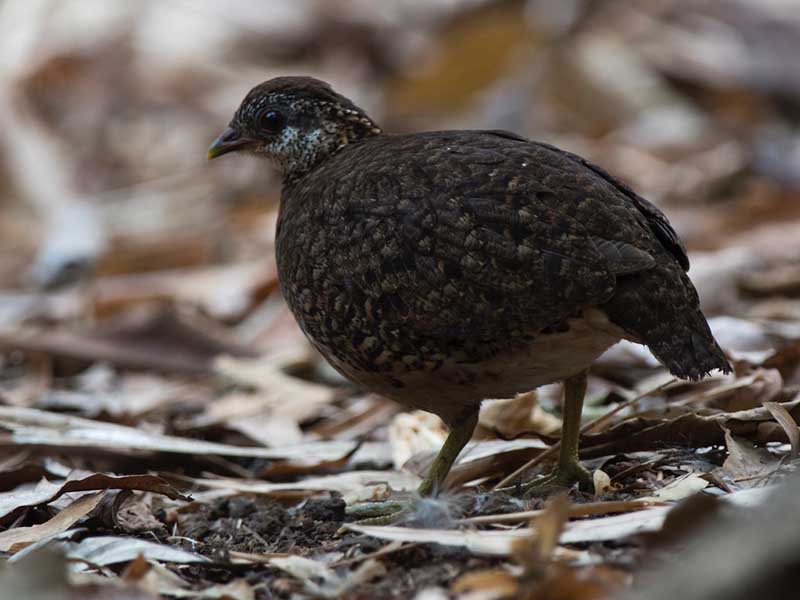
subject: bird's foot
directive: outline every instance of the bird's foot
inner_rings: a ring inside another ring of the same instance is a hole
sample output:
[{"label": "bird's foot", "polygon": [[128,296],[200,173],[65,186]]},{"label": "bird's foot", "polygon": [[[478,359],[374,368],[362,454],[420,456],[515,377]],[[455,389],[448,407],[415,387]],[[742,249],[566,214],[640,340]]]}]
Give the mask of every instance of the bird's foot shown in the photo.
[{"label": "bird's foot", "polygon": [[521,495],[526,498],[530,498],[540,496],[545,496],[564,489],[573,487],[577,483],[580,489],[591,491],[593,484],[592,475],[588,470],[577,462],[569,464],[561,464],[550,474],[533,480],[521,486]]},{"label": "bird's foot", "polygon": [[474,502],[472,495],[430,497],[415,495],[409,497],[381,502],[372,502],[360,503],[347,507],[346,514],[359,525],[380,525],[401,524],[405,526],[422,528],[449,529],[455,526],[458,519],[468,511]]},{"label": "bird's foot", "polygon": [[379,502],[364,502],[351,505],[346,507],[346,515],[350,518],[354,519],[354,523],[358,525],[389,525],[394,524],[402,520],[414,510],[415,506],[414,500],[390,500]]}]

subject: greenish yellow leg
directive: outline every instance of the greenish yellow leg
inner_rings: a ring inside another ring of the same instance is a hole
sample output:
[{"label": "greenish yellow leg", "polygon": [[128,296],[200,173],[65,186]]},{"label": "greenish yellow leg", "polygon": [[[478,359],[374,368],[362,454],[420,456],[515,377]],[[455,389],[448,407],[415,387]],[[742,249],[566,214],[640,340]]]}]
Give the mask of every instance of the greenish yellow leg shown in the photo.
[{"label": "greenish yellow leg", "polygon": [[417,492],[419,496],[425,497],[430,496],[437,496],[442,489],[446,478],[453,464],[461,451],[470,440],[473,434],[478,421],[478,412],[475,411],[459,422],[454,424],[443,446],[435,458],[425,478],[418,488]]},{"label": "greenish yellow leg", "polygon": [[544,494],[557,488],[571,487],[575,482],[590,487],[592,480],[591,475],[587,469],[580,465],[578,456],[581,415],[587,384],[587,374],[585,371],[564,381],[564,403],[562,432],[559,458],[557,466],[551,474],[533,481],[523,486],[524,496],[529,497]]},{"label": "greenish yellow leg", "polygon": [[[416,491],[420,497],[437,496],[442,489],[446,478],[453,464],[461,451],[471,438],[478,421],[478,411],[476,410],[460,421],[452,425],[451,430],[443,446],[435,458],[424,479]],[[394,522],[413,509],[414,500],[404,501],[372,502],[356,504],[347,508],[347,514],[358,519],[359,524],[388,524]]]}]

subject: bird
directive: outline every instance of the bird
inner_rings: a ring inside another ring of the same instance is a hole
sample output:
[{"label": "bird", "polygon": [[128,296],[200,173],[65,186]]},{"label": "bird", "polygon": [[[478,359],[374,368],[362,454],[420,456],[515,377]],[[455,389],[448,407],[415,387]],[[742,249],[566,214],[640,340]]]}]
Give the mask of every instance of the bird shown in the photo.
[{"label": "bird", "polygon": [[511,397],[557,381],[564,384],[563,426],[557,466],[550,475],[530,483],[533,490],[584,483],[592,479],[578,459],[580,419],[590,365],[620,339],[645,345],[675,377],[697,381],[716,369],[727,374],[731,366],[713,336],[688,273],[689,261],[684,245],[662,211],[604,169],[577,155],[505,130],[453,130],[388,134],[363,110],[322,80],[305,76],[281,76],[256,85],[242,101],[229,124],[208,148],[208,159],[239,151],[270,160],[282,178],[275,247],[280,289],[299,326],[316,349],[348,380],[408,407],[435,413],[449,428],[449,434],[417,491],[422,497],[439,494],[452,465],[473,434],[483,399]]}]

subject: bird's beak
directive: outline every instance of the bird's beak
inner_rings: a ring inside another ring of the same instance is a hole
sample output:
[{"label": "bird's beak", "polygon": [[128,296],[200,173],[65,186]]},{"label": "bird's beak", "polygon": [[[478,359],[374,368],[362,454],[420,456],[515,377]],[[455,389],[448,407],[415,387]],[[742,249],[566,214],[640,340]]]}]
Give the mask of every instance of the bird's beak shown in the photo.
[{"label": "bird's beak", "polygon": [[209,161],[230,152],[242,149],[255,143],[253,140],[241,137],[239,133],[234,129],[229,127],[218,136],[212,143],[208,150],[207,155]]}]

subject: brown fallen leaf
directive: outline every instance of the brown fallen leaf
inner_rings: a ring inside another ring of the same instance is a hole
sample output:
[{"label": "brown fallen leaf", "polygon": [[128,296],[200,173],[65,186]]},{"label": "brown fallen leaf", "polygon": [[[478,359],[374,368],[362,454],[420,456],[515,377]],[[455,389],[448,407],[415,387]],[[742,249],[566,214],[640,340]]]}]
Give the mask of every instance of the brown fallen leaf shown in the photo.
[{"label": "brown fallen leaf", "polygon": [[40,481],[33,489],[14,490],[0,494],[0,520],[7,522],[22,510],[28,507],[49,503],[66,493],[110,489],[125,489],[147,491],[164,495],[172,499],[189,500],[187,496],[180,493],[171,485],[161,478],[153,475],[135,475],[117,476],[98,473],[91,475],[59,482]]},{"label": "brown fallen leaf", "polygon": [[[442,445],[447,435],[447,429],[438,416],[420,410],[407,413],[400,413],[393,418],[389,426],[389,438],[392,450],[392,458],[395,469],[402,469],[412,457],[423,452],[436,453]],[[410,466],[411,470],[417,471],[414,467]]]},{"label": "brown fallen leaf", "polygon": [[0,348],[74,358],[90,362],[107,362],[125,368],[192,374],[211,374],[213,358],[224,353],[242,356],[252,356],[256,354],[253,350],[238,345],[218,333],[219,326],[212,325],[196,316],[190,317],[167,307],[127,314],[97,330],[82,334],[53,330],[43,331],[5,327],[0,330]]},{"label": "brown fallen leaf", "polygon": [[105,490],[84,496],[75,501],[46,522],[28,527],[16,527],[0,533],[0,551],[14,553],[31,544],[65,531],[82,518],[90,513],[99,503],[105,494]]},{"label": "brown fallen leaf", "polygon": [[138,303],[158,301],[186,302],[203,309],[208,314],[222,321],[235,319],[241,316],[257,298],[257,292],[274,288],[277,283],[277,271],[273,260],[258,259],[250,262],[190,269],[163,269],[155,272],[126,274],[98,278],[92,287],[92,299],[96,313],[109,314]]},{"label": "brown fallen leaf", "polygon": [[0,406],[0,425],[11,434],[0,434],[0,446],[39,446],[56,447],[73,451],[80,449],[110,451],[122,451],[127,453],[160,452],[190,455],[209,455],[258,458],[296,461],[304,465],[317,464],[339,459],[353,451],[357,443],[346,441],[307,442],[278,448],[266,448],[255,446],[237,446],[179,437],[163,435],[137,428],[33,409]]},{"label": "brown fallen leaf", "polygon": [[[625,421],[603,432],[581,436],[581,458],[590,458],[628,452],[656,450],[671,446],[694,448],[721,444],[725,442],[724,431],[725,427],[741,437],[751,437],[760,443],[777,441],[785,443],[789,441],[783,428],[764,430],[761,425],[775,420],[768,408],[760,407],[735,412],[706,415],[690,413],[669,420],[637,418]],[[800,397],[789,402],[779,403],[796,419],[800,414]]]},{"label": "brown fallen leaf", "polygon": [[263,356],[258,358],[238,358],[226,355],[218,357],[214,363],[214,371],[227,379],[254,389],[248,393],[236,391],[208,404],[200,414],[187,421],[183,426],[187,428],[200,428],[219,424],[240,432],[259,443],[271,447],[300,443],[304,439],[299,424],[314,418],[336,398],[337,390],[330,386],[311,382],[287,374],[289,369],[309,359],[308,345],[269,351]]},{"label": "brown fallen leaf", "polygon": [[775,351],[770,353],[770,356],[764,360],[763,367],[777,369],[781,374],[785,381],[793,383],[797,383],[797,377],[800,372],[800,340],[794,340]]},{"label": "brown fallen leaf", "polygon": [[628,570],[608,564],[594,565],[580,568],[561,564],[557,564],[550,569],[535,591],[531,590],[527,595],[519,596],[520,600],[538,600],[542,598],[549,600],[613,600],[626,585],[629,578]]},{"label": "brown fallen leaf", "polygon": [[123,491],[117,497],[111,508],[111,519],[115,527],[122,531],[130,533],[140,533],[148,531],[157,531],[164,529],[164,524],[155,517],[151,502],[152,498],[149,494],[135,494]]},{"label": "brown fallen leaf", "polygon": [[542,409],[539,403],[535,392],[528,392],[511,399],[495,400],[484,402],[481,406],[478,427],[476,431],[476,437],[486,436],[504,439],[514,439],[524,433],[532,433],[550,436],[558,432],[561,426],[561,420]]},{"label": "brown fallen leaf", "polygon": [[728,452],[728,456],[724,462],[721,469],[722,474],[738,488],[760,487],[766,484],[771,476],[776,472],[780,464],[780,460],[765,448],[757,448],[748,440],[732,435],[730,431],[725,430],[725,441]]},{"label": "brown fallen leaf", "polygon": [[775,369],[754,368],[749,374],[725,381],[689,394],[670,403],[671,406],[708,406],[730,412],[745,410],[761,406],[763,402],[775,400],[781,393],[783,386],[783,381],[779,372]]},{"label": "brown fallen leaf", "polygon": [[529,537],[516,540],[511,546],[511,556],[515,563],[523,567],[523,577],[534,577],[541,573],[546,565],[552,560],[559,543],[560,537],[569,518],[569,509],[570,503],[566,494],[561,494],[548,501],[547,505],[540,515],[531,521],[530,528],[534,533]]},{"label": "brown fallen leaf", "polygon": [[800,452],[800,430],[796,421],[784,406],[775,402],[764,402],[764,405],[776,421],[785,431],[791,446],[791,457],[796,458]]},{"label": "brown fallen leaf", "polygon": [[[31,460],[29,452],[23,451],[3,463],[0,467],[0,492],[12,490],[22,484],[36,482],[40,480],[44,477],[56,478],[64,476],[65,473],[55,472],[50,468],[55,461],[43,461]],[[65,471],[69,472],[68,467]]]}]

